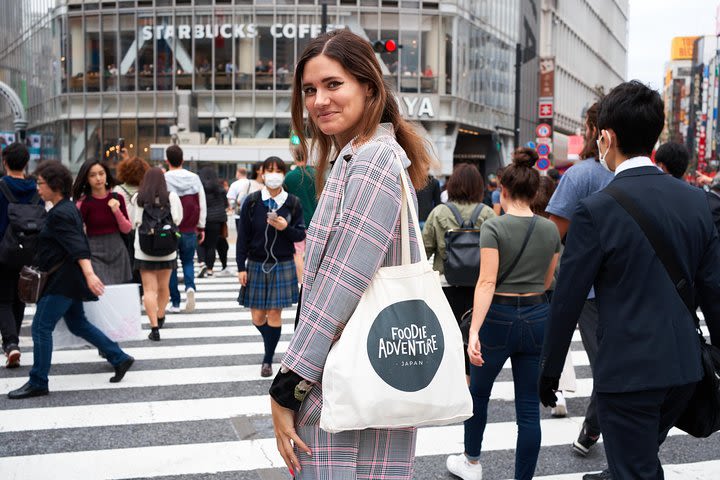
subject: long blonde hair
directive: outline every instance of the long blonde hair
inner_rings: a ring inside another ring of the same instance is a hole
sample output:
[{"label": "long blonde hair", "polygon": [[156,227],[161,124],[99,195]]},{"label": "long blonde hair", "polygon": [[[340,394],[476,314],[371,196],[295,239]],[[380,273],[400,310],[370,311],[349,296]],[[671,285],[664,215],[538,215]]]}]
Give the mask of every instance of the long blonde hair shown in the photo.
[{"label": "long blonde hair", "polygon": [[[429,167],[433,161],[428,152],[424,140],[407,121],[402,118],[398,105],[388,86],[384,82],[380,66],[373,50],[368,42],[359,36],[347,30],[337,30],[317,37],[311,41],[304,51],[296,66],[293,83],[292,103],[292,121],[293,129],[300,139],[299,147],[304,158],[310,158],[309,151],[316,149],[318,153],[316,181],[318,193],[323,190],[325,173],[329,163],[341,147],[333,137],[324,134],[311,119],[305,125],[304,116],[305,109],[302,86],[304,68],[307,62],[316,56],[324,55],[338,62],[362,84],[367,84],[371,93],[366,102],[365,111],[358,127],[357,143],[362,143],[370,139],[380,123],[391,123],[394,128],[397,142],[404,150],[411,162],[408,172],[412,183],[417,188],[421,188],[426,184]],[[308,147],[307,132],[312,136]]]}]

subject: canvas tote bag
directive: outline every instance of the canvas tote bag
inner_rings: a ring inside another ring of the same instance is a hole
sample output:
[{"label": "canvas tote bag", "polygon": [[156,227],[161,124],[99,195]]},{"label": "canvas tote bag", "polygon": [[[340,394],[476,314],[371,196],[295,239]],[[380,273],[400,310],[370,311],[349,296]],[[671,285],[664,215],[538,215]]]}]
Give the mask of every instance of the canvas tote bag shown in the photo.
[{"label": "canvas tote bag", "polygon": [[[402,200],[401,219],[402,265],[383,267],[378,270],[338,340],[332,347],[328,355],[322,379],[323,402],[319,427],[330,433],[371,428],[393,428],[449,424],[464,421],[472,416],[472,401],[465,378],[462,337],[452,311],[442,291],[439,275],[427,261],[415,208],[408,207],[411,196],[405,171],[401,165]],[[418,263],[411,263],[408,210],[410,210],[421,257]]]}]

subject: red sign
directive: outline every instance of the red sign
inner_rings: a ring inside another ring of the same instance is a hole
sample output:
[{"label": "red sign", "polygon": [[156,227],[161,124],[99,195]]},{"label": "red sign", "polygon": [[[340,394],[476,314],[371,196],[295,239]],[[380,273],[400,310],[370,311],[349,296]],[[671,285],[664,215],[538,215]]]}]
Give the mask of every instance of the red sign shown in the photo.
[{"label": "red sign", "polygon": [[554,97],[554,81],[555,59],[554,57],[545,57],[540,59],[539,66],[540,73],[539,78],[539,97]]},{"label": "red sign", "polygon": [[536,168],[539,170],[547,170],[550,166],[549,158],[544,156],[540,156],[536,164]]},{"label": "red sign", "polygon": [[552,129],[550,125],[546,123],[540,123],[536,128],[536,133],[537,137],[544,138],[548,138],[550,137],[552,133]]},{"label": "red sign", "polygon": [[553,113],[554,109],[552,100],[540,100],[538,104],[538,118],[544,119],[553,117]]}]

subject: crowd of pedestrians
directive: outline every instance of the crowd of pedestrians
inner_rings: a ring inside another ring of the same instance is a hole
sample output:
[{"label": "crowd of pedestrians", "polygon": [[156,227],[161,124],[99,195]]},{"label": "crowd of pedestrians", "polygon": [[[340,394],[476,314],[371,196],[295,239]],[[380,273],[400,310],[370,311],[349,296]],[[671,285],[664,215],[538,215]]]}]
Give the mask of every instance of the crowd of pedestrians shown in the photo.
[{"label": "crowd of pedestrians", "polygon": [[[273,423],[280,453],[295,478],[412,478],[417,429],[370,426],[363,430],[331,433],[320,428],[323,399],[323,376],[328,356],[378,270],[420,260],[423,247],[440,277],[444,296],[465,339],[465,371],[473,412],[464,424],[463,451],[446,458],[447,471],[464,480],[481,480],[483,441],[491,390],[507,359],[512,365],[517,431],[514,479],[532,479],[541,446],[540,405],[552,408],[552,416],[568,415],[564,393],[575,391],[575,373],[568,347],[577,326],[593,373],[593,389],[577,439],[567,439],[576,455],[587,456],[602,435],[608,468],[584,479],[662,479],[658,449],[689,403],[702,376],[700,348],[692,316],[665,269],[646,230],[632,213],[640,212],[674,255],[704,317],[713,345],[720,345],[720,177],[708,180],[707,193],[682,181],[691,156],[683,146],[667,143],[650,159],[663,125],[663,105],[658,93],[635,81],[620,84],[586,111],[582,158],[562,174],[540,175],[535,150],[516,148],[508,164],[486,179],[474,164],[459,163],[443,187],[428,173],[433,159],[417,132],[402,117],[370,45],[344,29],[312,38],[295,69],[291,122],[300,139],[292,170],[277,156],[238,170],[228,189],[210,166],[195,174],[184,167],[182,148],[168,147],[164,168],[152,167],[140,158],[124,158],[117,167],[117,179],[102,161],[86,161],[75,178],[58,162],[42,163],[32,177],[26,177],[27,148],[13,143],[1,153],[5,175],[0,181],[0,330],[7,368],[20,366],[19,332],[25,308],[16,291],[21,267],[2,259],[4,242],[14,233],[10,212],[20,205],[45,209],[33,265],[50,274],[32,322],[33,363],[28,382],[8,396],[17,399],[48,394],[53,330],[63,316],[70,332],[92,343],[115,369],[111,382],[120,382],[135,360],[87,319],[82,302],[98,300],[107,285],[140,281],[151,341],[158,341],[168,314],[182,311],[177,268],[182,268],[186,313],[195,310],[196,277],[212,276],[219,256],[222,272],[228,273],[228,215],[235,222],[238,305],[247,308],[265,346],[259,375],[275,378],[270,389]],[[297,304],[295,331],[277,373],[272,370],[282,329],[282,310]],[[422,237],[403,230],[406,200],[418,211]],[[405,169],[411,183],[408,195],[401,187]],[[632,212],[618,198],[633,203]]]}]

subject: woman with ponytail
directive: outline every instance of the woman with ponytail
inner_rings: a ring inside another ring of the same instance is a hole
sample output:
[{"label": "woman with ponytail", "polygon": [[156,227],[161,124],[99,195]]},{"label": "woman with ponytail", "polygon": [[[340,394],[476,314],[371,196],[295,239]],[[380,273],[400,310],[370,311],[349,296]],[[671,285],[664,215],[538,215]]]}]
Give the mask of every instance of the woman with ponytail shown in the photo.
[{"label": "woman with ponytail", "polygon": [[[378,269],[401,264],[400,212],[402,200],[401,169],[405,168],[415,189],[424,186],[431,161],[426,145],[410,124],[403,120],[394,96],[385,85],[377,57],[367,41],[349,31],[341,30],[322,35],[311,41],[296,65],[292,101],[292,129],[298,134],[303,158],[315,158],[317,191],[322,193],[307,234],[307,245],[302,297],[299,307],[297,328],[270,391],[274,426],[279,450],[292,474],[299,479],[341,478],[412,479],[416,428],[372,429],[331,434],[320,429],[319,422],[322,405],[322,378],[328,351],[338,338]],[[420,261],[419,241],[411,228],[411,261]]]},{"label": "woman with ponytail", "polygon": [[538,158],[536,151],[521,147],[514,152],[512,164],[504,170],[500,179],[502,190],[500,201],[505,215],[489,219],[483,223],[480,240],[481,257],[479,278],[475,288],[472,321],[469,336],[468,353],[470,360],[470,389],[473,399],[473,416],[465,422],[464,453],[447,457],[447,469],[464,480],[481,480],[482,468],[479,462],[490,394],[494,382],[509,357],[512,363],[518,433],[516,450],[515,479],[528,480],[533,477],[541,442],[539,403],[537,391],[540,358],[549,306],[544,292],[550,287],[560,251],[560,238],[556,227],[551,221],[533,214],[531,207],[540,185],[540,176],[534,166]]}]

